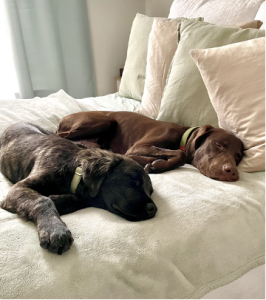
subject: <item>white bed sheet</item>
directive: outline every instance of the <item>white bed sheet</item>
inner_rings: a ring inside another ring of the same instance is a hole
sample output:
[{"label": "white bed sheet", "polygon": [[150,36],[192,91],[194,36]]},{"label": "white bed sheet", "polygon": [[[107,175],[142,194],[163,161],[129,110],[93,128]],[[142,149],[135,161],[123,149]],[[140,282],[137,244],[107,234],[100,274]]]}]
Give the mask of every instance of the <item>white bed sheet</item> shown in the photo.
[{"label": "white bed sheet", "polygon": [[77,99],[77,100],[79,104],[82,108],[83,110],[87,110],[87,106],[90,105],[89,109],[91,110],[90,106],[91,107],[95,108],[95,110],[99,110],[122,111],[135,111],[141,107],[141,102],[136,100],[132,99],[125,98],[120,96],[119,93],[116,93],[108,95],[94,98],[92,96],[91,98]]},{"label": "white bed sheet", "polygon": [[205,295],[202,299],[265,299],[265,265],[262,265],[248,272],[244,275],[231,283],[216,289]]}]

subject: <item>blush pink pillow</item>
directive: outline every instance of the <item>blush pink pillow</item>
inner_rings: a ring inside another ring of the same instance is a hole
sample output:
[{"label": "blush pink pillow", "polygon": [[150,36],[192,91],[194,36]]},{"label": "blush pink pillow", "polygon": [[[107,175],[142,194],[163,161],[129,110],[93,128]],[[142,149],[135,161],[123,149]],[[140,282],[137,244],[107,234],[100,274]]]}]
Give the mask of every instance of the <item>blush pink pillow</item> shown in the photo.
[{"label": "blush pink pillow", "polygon": [[137,112],[153,118],[157,118],[159,111],[164,88],[165,87],[169,69],[174,55],[177,48],[177,31],[179,22],[175,20],[161,19],[154,19],[152,29],[149,38],[148,52],[147,56],[146,77],[143,96],[142,99],[141,108]]}]

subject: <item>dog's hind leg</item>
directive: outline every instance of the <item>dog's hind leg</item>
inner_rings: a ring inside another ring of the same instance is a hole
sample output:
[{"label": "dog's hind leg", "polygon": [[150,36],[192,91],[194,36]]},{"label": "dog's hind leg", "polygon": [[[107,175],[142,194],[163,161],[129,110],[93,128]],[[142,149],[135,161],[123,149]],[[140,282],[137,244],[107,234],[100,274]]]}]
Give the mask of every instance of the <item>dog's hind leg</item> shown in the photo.
[{"label": "dog's hind leg", "polygon": [[103,148],[107,149],[109,148],[109,144],[115,134],[117,125],[117,121],[111,117],[107,116],[102,112],[80,112],[63,117],[60,122],[57,131],[57,135],[60,137],[72,140],[80,141],[81,140],[92,140]]},{"label": "dog's hind leg", "polygon": [[24,217],[34,222],[37,226],[38,233],[41,246],[51,252],[61,254],[69,250],[73,240],[71,233],[66,226],[66,224],[62,221],[56,208],[52,200],[48,197],[43,196],[34,190],[34,186],[37,185],[36,179],[28,177],[14,185],[10,190],[6,198],[1,204],[2,208],[14,213],[17,213],[20,217]]}]

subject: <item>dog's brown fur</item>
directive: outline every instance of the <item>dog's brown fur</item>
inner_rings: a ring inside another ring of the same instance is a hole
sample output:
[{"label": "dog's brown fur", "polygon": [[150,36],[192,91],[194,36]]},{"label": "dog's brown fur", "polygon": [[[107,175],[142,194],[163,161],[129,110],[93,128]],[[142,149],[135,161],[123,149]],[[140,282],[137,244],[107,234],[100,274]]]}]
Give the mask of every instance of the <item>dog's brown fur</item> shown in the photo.
[{"label": "dog's brown fur", "polygon": [[[28,123],[17,123],[6,129],[0,140],[1,151],[0,156],[0,164],[1,172],[14,184],[6,198],[1,204],[2,208],[26,218],[36,223],[41,246],[52,252],[61,254],[69,249],[73,241],[72,235],[59,215],[69,213],[90,206],[102,208],[129,220],[134,221],[145,220],[154,217],[157,209],[150,197],[152,190],[152,185],[149,177],[142,167],[130,158],[99,149],[89,149],[79,146],[73,142],[59,137],[35,125]],[[79,165],[82,169],[82,178],[77,188],[75,195],[70,194],[70,186],[75,170]]]},{"label": "dog's brown fur", "polygon": [[202,126],[194,131],[189,138],[185,151],[179,150],[180,143],[182,136],[189,127],[180,126],[174,123],[157,121],[136,113],[128,112],[104,112],[82,112],[69,115],[65,117],[61,120],[58,128],[57,135],[64,138],[76,140],[83,140],[82,144],[106,149],[110,149],[114,152],[127,155],[135,160],[144,167],[148,172],[159,173],[176,168],[185,164],[185,162],[193,165],[199,169],[201,173],[209,177],[219,180],[234,181],[238,180],[238,172],[236,167],[242,158],[243,144],[236,136],[222,129],[213,127],[209,125]]}]

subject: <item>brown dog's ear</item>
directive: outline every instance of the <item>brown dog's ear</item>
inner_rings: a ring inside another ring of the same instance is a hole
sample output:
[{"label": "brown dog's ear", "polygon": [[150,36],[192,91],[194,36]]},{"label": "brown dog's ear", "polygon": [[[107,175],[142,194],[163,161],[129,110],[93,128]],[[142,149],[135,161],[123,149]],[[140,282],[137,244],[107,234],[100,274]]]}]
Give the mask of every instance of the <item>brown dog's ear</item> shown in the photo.
[{"label": "brown dog's ear", "polygon": [[189,140],[186,147],[186,153],[188,160],[191,160],[194,156],[196,150],[198,149],[208,136],[214,127],[210,125],[207,125],[200,127],[198,130],[194,131],[189,139]]},{"label": "brown dog's ear", "polygon": [[199,128],[199,130],[195,138],[195,149],[196,151],[205,140],[213,128],[214,127],[210,125],[206,125],[204,126]]},{"label": "brown dog's ear", "polygon": [[105,179],[108,174],[121,160],[122,159],[118,157],[113,155],[104,155],[100,157],[95,158],[93,155],[88,157],[88,161],[87,159],[85,159],[81,162],[81,166],[83,171],[83,175],[82,175],[84,183],[88,187],[89,191],[91,197],[96,197],[100,191],[102,185]]}]

